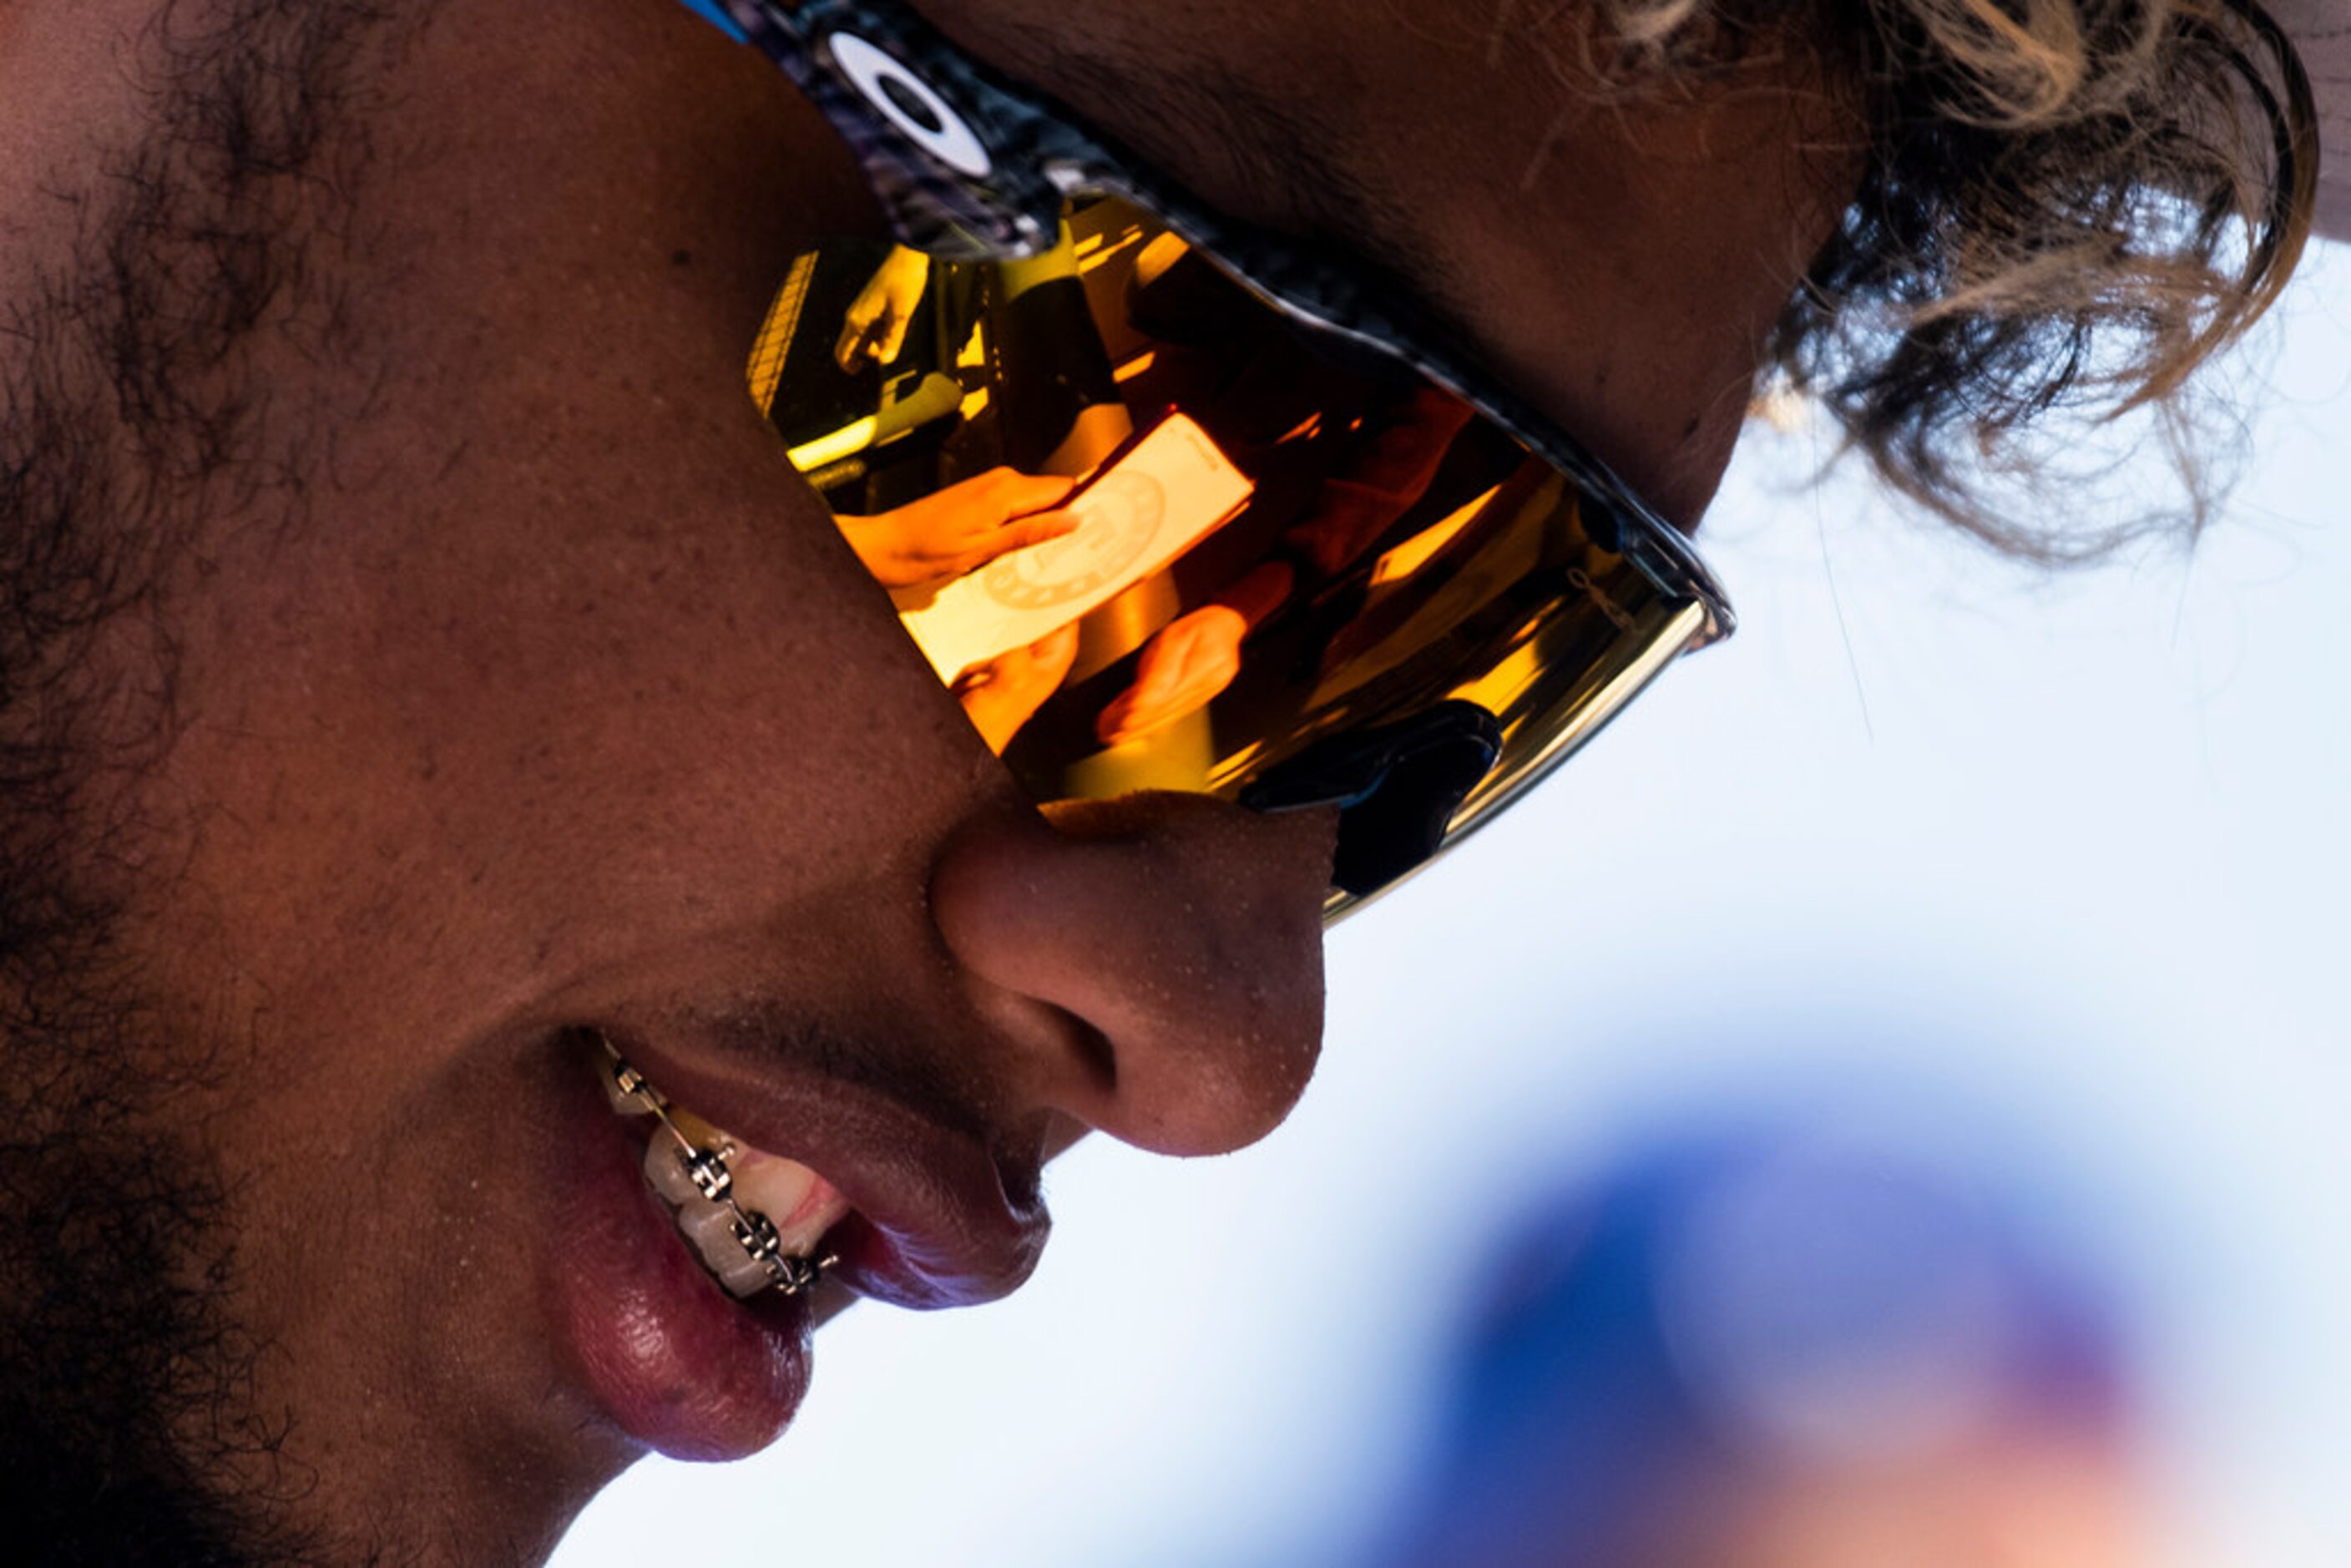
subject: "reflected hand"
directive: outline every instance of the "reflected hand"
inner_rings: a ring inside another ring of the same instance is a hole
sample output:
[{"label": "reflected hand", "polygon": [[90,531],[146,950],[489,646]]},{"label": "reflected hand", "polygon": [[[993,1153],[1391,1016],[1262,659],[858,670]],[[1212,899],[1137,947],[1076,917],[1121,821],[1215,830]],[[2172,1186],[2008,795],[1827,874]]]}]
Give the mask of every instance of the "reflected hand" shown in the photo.
[{"label": "reflected hand", "polygon": [[896,246],[862,289],[849,308],[836,349],[836,360],[843,372],[854,374],[866,360],[885,367],[899,359],[911,321],[920,304],[928,281],[930,258],[925,254]]},{"label": "reflected hand", "polygon": [[1071,493],[1073,481],[1061,476],[1026,476],[1008,467],[998,467],[889,512],[871,517],[839,516],[837,524],[868,570],[883,585],[894,591],[935,591],[1009,552],[1069,535],[1080,526],[1072,513],[1050,510]]},{"label": "reflected hand", "polygon": [[1025,648],[1013,650],[962,674],[952,687],[970,721],[993,752],[1000,755],[1023,726],[1059,688],[1073,663],[1079,644],[1078,626],[1073,622]]},{"label": "reflected hand", "polygon": [[1181,617],[1162,629],[1143,650],[1134,684],[1102,710],[1096,722],[1097,737],[1107,745],[1132,739],[1199,709],[1231,684],[1240,667],[1240,649],[1250,624],[1239,611],[1214,602]]}]

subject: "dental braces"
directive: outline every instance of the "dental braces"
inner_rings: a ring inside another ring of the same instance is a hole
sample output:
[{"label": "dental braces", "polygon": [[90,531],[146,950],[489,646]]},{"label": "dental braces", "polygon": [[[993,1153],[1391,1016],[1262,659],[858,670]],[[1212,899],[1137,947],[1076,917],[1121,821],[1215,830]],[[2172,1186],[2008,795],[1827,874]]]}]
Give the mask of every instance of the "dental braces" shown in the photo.
[{"label": "dental braces", "polygon": [[732,1194],[733,1180],[727,1161],[739,1151],[730,1140],[711,1150],[701,1147],[682,1131],[669,1113],[667,1099],[605,1039],[599,1040],[610,1060],[609,1071],[612,1085],[622,1097],[634,1099],[655,1115],[663,1129],[677,1145],[680,1166],[695,1188],[706,1199],[730,1210],[732,1234],[749,1258],[768,1270],[773,1289],[790,1298],[813,1288],[839,1260],[835,1254],[814,1260],[785,1254],[776,1226],[765,1213],[744,1207]]}]

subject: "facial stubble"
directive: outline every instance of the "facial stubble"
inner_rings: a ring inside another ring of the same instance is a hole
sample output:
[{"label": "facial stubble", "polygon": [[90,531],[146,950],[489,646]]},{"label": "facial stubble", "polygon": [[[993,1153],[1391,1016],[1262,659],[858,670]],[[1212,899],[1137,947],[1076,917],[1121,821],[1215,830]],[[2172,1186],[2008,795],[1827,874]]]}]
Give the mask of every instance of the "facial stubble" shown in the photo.
[{"label": "facial stubble", "polygon": [[16,1561],[217,1564],[317,1560],[330,1554],[282,1522],[312,1482],[294,1457],[295,1416],[255,1406],[254,1367],[266,1350],[230,1312],[240,1261],[235,1198],[201,1123],[240,1054],[157,1004],[126,925],[181,855],[190,823],[159,817],[154,804],[180,723],[170,585],[201,559],[206,519],[232,513],[299,529],[332,433],[286,414],[260,365],[285,356],[349,361],[355,348],[322,246],[350,245],[371,152],[362,131],[385,71],[426,7],[294,0],[225,0],[217,5],[167,4],[125,53],[154,112],[136,142],[44,178],[39,198],[72,210],[71,245],[27,270],[6,310],[0,432],[0,1506]]}]

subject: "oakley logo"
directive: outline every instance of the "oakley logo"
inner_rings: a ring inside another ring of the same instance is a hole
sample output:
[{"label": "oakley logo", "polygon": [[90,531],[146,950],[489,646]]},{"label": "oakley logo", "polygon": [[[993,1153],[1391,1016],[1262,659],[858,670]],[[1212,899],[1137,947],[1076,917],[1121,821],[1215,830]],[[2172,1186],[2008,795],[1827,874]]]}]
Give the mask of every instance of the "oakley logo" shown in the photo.
[{"label": "oakley logo", "polygon": [[1567,574],[1569,582],[1586,596],[1618,630],[1630,633],[1636,628],[1633,616],[1591,578],[1582,568],[1571,568]]},{"label": "oakley logo", "polygon": [[984,179],[992,172],[992,161],[978,137],[935,90],[893,57],[852,33],[833,33],[826,42],[834,62],[852,85],[907,140],[967,178]]}]

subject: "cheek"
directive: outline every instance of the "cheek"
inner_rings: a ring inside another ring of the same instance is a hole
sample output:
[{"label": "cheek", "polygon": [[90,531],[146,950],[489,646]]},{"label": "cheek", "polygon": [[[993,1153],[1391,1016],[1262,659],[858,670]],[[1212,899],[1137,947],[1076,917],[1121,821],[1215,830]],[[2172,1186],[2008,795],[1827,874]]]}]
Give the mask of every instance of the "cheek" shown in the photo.
[{"label": "cheek", "polygon": [[1720,380],[1720,389],[1684,418],[1667,472],[1653,476],[1652,502],[1666,517],[1686,530],[1694,530],[1719,487],[1753,403],[1756,375],[1750,370],[1726,373]]},{"label": "cheek", "polygon": [[511,978],[548,965],[577,965],[654,934],[747,918],[825,883],[875,874],[924,841],[992,765],[823,514],[762,444],[736,461],[597,476],[594,440],[566,455],[590,476],[442,490],[433,517],[399,511],[397,493],[264,570],[245,572],[191,648],[192,708],[202,716],[173,767],[181,787],[213,807],[199,873],[264,966],[284,977],[337,976],[336,988],[397,984],[420,950],[455,973]]}]

